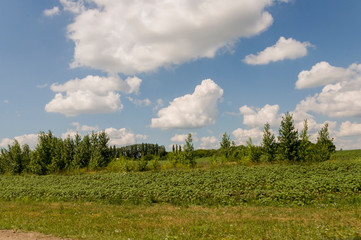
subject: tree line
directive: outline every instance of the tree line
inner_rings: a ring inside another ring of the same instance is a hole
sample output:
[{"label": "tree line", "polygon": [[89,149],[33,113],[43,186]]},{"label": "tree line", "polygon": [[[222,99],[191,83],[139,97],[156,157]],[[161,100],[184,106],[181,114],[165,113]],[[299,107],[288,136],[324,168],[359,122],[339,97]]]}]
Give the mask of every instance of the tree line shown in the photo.
[{"label": "tree line", "polygon": [[294,124],[293,115],[287,112],[282,118],[279,130],[278,142],[274,134],[271,133],[270,124],[268,123],[264,124],[263,137],[261,146],[255,146],[250,137],[245,146],[232,144],[228,135],[224,132],[220,145],[221,145],[219,153],[226,161],[246,160],[255,162],[262,161],[269,162],[278,161],[301,162],[317,162],[329,160],[331,156],[335,151],[336,147],[333,143],[333,138],[329,137],[328,123],[325,123],[321,130],[318,133],[316,144],[310,141],[310,136],[308,133],[308,124],[307,120],[304,120],[303,128],[299,133]]},{"label": "tree line", "polygon": [[82,137],[77,133],[73,138],[69,136],[64,139],[54,136],[52,132],[48,131],[47,133],[41,131],[38,135],[38,142],[36,148],[32,149],[25,143],[22,147],[15,138],[13,144],[9,145],[7,149],[2,148],[0,154],[0,173],[14,174],[29,173],[40,175],[52,173],[59,173],[72,171],[76,171],[80,169],[84,169],[88,171],[94,171],[106,167],[113,160],[121,156],[137,159],[143,156],[165,156],[165,146],[158,146],[158,144],[137,144],[125,147],[119,148],[109,145],[109,137],[104,131],[97,133],[93,132]]},{"label": "tree line", "polygon": [[20,146],[19,142],[15,139],[12,145],[2,149],[0,155],[0,173],[16,174],[29,173],[41,175],[45,174],[75,171],[82,169],[90,171],[106,168],[122,171],[142,171],[160,168],[159,160],[168,160],[168,164],[172,167],[181,167],[194,168],[197,163],[196,159],[208,157],[212,163],[232,161],[237,162],[269,162],[280,161],[299,162],[324,161],[329,159],[335,150],[335,145],[330,137],[327,122],[319,132],[316,143],[311,143],[308,131],[308,123],[305,119],[303,128],[300,132],[295,128],[292,114],[287,112],[282,118],[279,130],[278,141],[271,131],[269,122],[264,125],[262,144],[258,146],[254,145],[250,137],[245,145],[237,145],[230,140],[230,136],[224,133],[218,150],[194,149],[192,135],[189,133],[183,146],[179,145],[172,146],[172,152],[167,152],[164,146],[149,143],[135,144],[118,148],[109,145],[109,137],[104,131],[97,133],[93,132],[82,137],[77,133],[73,138],[69,136],[64,139],[55,137],[50,130],[48,133],[40,132],[38,136],[38,144],[34,150],[27,145]]}]

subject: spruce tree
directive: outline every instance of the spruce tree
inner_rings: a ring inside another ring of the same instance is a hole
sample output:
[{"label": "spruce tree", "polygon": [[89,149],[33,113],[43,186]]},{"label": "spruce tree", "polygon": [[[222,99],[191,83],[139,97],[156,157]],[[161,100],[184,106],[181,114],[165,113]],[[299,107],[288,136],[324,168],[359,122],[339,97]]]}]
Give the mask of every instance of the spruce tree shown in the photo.
[{"label": "spruce tree", "polygon": [[267,122],[264,127],[263,138],[262,143],[262,147],[263,153],[267,161],[272,161],[275,159],[276,149],[276,143],[274,133],[273,135],[270,131],[270,124]]},{"label": "spruce tree", "polygon": [[279,142],[279,149],[278,147],[280,157],[285,160],[293,161],[294,162],[298,160],[298,132],[295,128],[294,124],[293,115],[288,112],[286,112],[284,116],[282,118],[281,125],[279,130],[279,134],[278,138]]},{"label": "spruce tree", "polygon": [[192,141],[192,135],[190,132],[187,137],[187,139],[185,139],[185,143],[186,143],[183,149],[183,154],[185,162],[186,165],[193,168],[196,164],[194,152],[194,147]]},{"label": "spruce tree", "polygon": [[311,147],[312,145],[310,141],[309,142],[308,127],[308,123],[306,118],[304,121],[304,125],[303,129],[300,134],[299,139],[300,137],[298,154],[299,158],[299,161],[309,161],[311,158]]},{"label": "spruce tree", "polygon": [[225,158],[227,160],[229,159],[231,150],[231,145],[230,136],[225,132],[222,137],[222,139],[220,143],[220,149],[222,154]]},{"label": "spruce tree", "polygon": [[316,160],[321,161],[325,161],[330,159],[332,153],[334,153],[336,148],[335,149],[335,145],[333,143],[333,138],[330,138],[328,128],[328,123],[325,123],[324,127],[318,132],[318,135],[316,144],[316,148],[317,158]]}]

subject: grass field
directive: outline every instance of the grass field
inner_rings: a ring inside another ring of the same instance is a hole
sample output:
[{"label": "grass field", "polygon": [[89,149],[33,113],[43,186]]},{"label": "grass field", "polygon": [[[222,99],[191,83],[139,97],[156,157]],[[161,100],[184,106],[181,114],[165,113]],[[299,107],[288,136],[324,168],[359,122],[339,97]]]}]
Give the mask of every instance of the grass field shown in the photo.
[{"label": "grass field", "polygon": [[331,206],[307,207],[273,207],[251,206],[219,207],[209,207],[199,206],[181,207],[158,204],[146,206],[142,205],[114,205],[94,203],[52,203],[30,202],[0,202],[0,229],[19,229],[27,231],[35,231],[62,237],[70,237],[74,239],[191,239],[322,239],[361,239],[361,207],[335,207]]},{"label": "grass field", "polygon": [[341,151],[336,153],[333,160],[321,163],[296,165],[280,164],[263,164],[251,166],[228,166],[191,170],[168,170],[159,172],[86,174],[70,176],[55,175],[39,176],[0,176],[0,229],[20,229],[26,231],[35,231],[56,236],[77,239],[238,239],[361,239],[361,151]]}]

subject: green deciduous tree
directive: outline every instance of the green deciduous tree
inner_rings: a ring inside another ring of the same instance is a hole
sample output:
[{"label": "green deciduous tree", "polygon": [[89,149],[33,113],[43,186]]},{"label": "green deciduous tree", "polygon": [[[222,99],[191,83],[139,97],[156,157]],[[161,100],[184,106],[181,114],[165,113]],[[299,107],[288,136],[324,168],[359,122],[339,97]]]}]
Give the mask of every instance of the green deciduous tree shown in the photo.
[{"label": "green deciduous tree", "polygon": [[8,146],[8,150],[7,151],[5,150],[4,152],[5,160],[7,163],[7,172],[11,174],[19,174],[21,173],[23,169],[22,158],[22,152],[21,147],[17,140],[15,138],[13,144]]},{"label": "green deciduous tree", "polygon": [[257,146],[254,145],[252,140],[249,136],[249,138],[246,143],[246,150],[248,159],[255,162],[259,161],[262,154],[262,150],[261,147]]}]

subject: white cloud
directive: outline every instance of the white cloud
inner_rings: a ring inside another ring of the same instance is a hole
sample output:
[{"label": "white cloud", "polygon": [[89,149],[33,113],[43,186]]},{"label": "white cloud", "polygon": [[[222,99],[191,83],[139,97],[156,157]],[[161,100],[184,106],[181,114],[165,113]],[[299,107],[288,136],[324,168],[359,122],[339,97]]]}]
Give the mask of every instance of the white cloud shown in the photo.
[{"label": "white cloud", "polygon": [[257,53],[257,55],[251,54],[245,57],[244,62],[248,64],[257,65],[269,64],[270,62],[274,62],[281,61],[287,59],[294,59],[306,56],[307,54],[307,47],[313,46],[308,42],[300,42],[296,40],[291,38],[285,39],[284,37],[280,37],[276,44],[270,47],[268,47],[262,51]]},{"label": "white cloud", "polygon": [[248,107],[247,105],[243,106],[239,109],[241,113],[242,115],[243,113],[243,124],[253,128],[256,127],[263,127],[267,121],[272,127],[275,127],[279,125],[280,121],[281,120],[279,114],[278,116],[279,106],[277,105],[271,105],[267,104],[262,108],[261,109],[253,107]]},{"label": "white cloud", "polygon": [[[77,78],[69,81],[64,84],[51,84],[51,90],[57,93],[53,99],[44,107],[47,112],[54,112],[61,113],[67,116],[74,116],[86,113],[105,113],[119,111],[123,108],[120,99],[120,95],[115,91],[121,91],[129,94],[138,92],[141,81],[138,77],[129,78],[124,81],[119,78],[120,77],[114,76],[107,77],[93,76],[90,75],[82,79]],[[66,92],[63,96],[62,92]]]},{"label": "white cloud", "polygon": [[159,98],[158,100],[157,98],[157,102],[154,108],[153,107],[153,111],[158,111],[162,106],[163,108],[164,104],[163,100]]},{"label": "white cloud", "polygon": [[83,1],[60,0],[65,10],[75,13],[74,22],[68,26],[68,38],[75,42],[74,59],[71,67],[87,66],[107,72],[120,72],[126,74],[132,74],[156,70],[156,69],[195,60],[199,58],[212,58],[221,50],[231,49],[238,39],[244,37],[250,37],[260,33],[268,28],[273,22],[272,16],[265,10],[276,1],[270,0],[227,0],[223,1],[215,0],[191,0],[171,1],[163,0],[153,1],[141,0],[137,1],[101,0],[86,0],[92,6],[87,8]]},{"label": "white cloud", "polygon": [[10,102],[7,100],[3,100],[4,103],[7,104]]},{"label": "white cloud", "polygon": [[73,127],[74,125],[75,129],[69,129],[64,133],[62,133],[61,138],[64,139],[65,139],[70,136],[71,138],[75,138],[75,135],[78,133],[80,135],[88,134],[92,132],[95,132],[99,130],[99,128],[98,126],[94,126],[82,125],[78,122],[73,122],[72,125]]},{"label": "white cloud", "polygon": [[81,124],[77,122],[73,122],[72,125],[75,126],[77,131],[83,132],[87,132],[98,131],[99,129],[99,127],[98,126],[94,126],[82,125]]},{"label": "white cloud", "polygon": [[64,11],[68,11],[75,14],[83,13],[81,12],[85,11],[84,0],[60,0],[60,2],[62,5],[64,9]]},{"label": "white cloud", "polygon": [[311,111],[317,113],[329,116],[330,117],[348,117],[353,116],[357,117],[361,116],[361,76],[351,80],[341,82],[334,84],[329,84],[324,87],[321,92],[314,95],[315,96],[310,96],[300,102],[296,107],[302,111],[307,112]]},{"label": "white cloud", "polygon": [[50,16],[59,15],[60,13],[59,7],[56,6],[51,9],[47,9],[43,11],[43,14],[46,16]]},{"label": "white cloud", "polygon": [[213,136],[209,137],[203,137],[201,138],[201,142],[199,146],[199,149],[218,149],[220,146],[220,144],[217,138]]},{"label": "white cloud", "polygon": [[36,86],[38,88],[45,88],[49,85],[46,83],[45,84],[41,84]]},{"label": "white cloud", "polygon": [[334,144],[335,144],[337,149],[349,150],[350,149],[361,149],[361,138],[351,137],[350,139],[350,137],[347,139],[343,139],[345,138],[340,139],[340,138],[335,139]]},{"label": "white cloud", "polygon": [[145,140],[149,137],[147,135],[137,134],[136,137],[136,139],[143,140]]},{"label": "white cloud", "polygon": [[7,148],[8,146],[13,144],[15,139],[18,141],[21,146],[25,145],[25,144],[29,145],[30,148],[35,148],[37,144],[38,140],[38,135],[36,134],[25,134],[25,135],[13,137],[15,138],[13,139],[7,138],[3,138],[0,143],[0,147]]},{"label": "white cloud", "polygon": [[237,141],[235,141],[237,145],[246,145],[246,143],[251,137],[253,144],[258,145],[260,144],[263,136],[263,130],[262,132],[259,128],[245,129],[239,128],[235,130],[231,133],[235,136],[236,140]]},{"label": "white cloud", "polygon": [[60,93],[56,94],[53,100],[46,104],[45,109],[48,112],[52,112],[59,113],[63,114],[67,116],[75,116],[81,114],[95,114],[112,112],[119,111],[123,108],[123,106],[120,101],[120,95],[113,92],[110,92],[106,95],[101,96],[89,91],[84,91],[80,90],[75,92],[69,92],[64,96]]},{"label": "white cloud", "polygon": [[100,95],[106,94],[110,91],[121,91],[128,94],[137,93],[141,84],[142,80],[136,77],[126,79],[125,81],[116,76],[104,77],[88,75],[88,76],[82,79],[77,78],[69,81],[64,84],[58,84],[56,83],[51,85],[51,90],[55,92],[74,92],[80,90],[84,90],[82,91],[88,90],[97,94]]},{"label": "white cloud", "polygon": [[78,133],[80,135],[78,131],[73,129],[68,129],[66,132],[61,134],[61,138],[64,139],[65,139],[69,137],[73,139],[74,139],[76,134]]},{"label": "white cloud", "polygon": [[138,94],[139,93],[139,89],[142,82],[142,80],[135,76],[133,77],[129,77],[124,81],[126,82],[121,82],[121,87],[117,90],[121,91],[126,92],[124,93],[131,94],[133,93]]},{"label": "white cloud", "polygon": [[[172,142],[180,143],[184,143],[188,136],[188,134],[175,134],[171,139]],[[198,140],[197,133],[191,133],[192,135],[192,141],[194,142],[198,142],[199,138]]]},{"label": "white cloud", "polygon": [[132,97],[128,97],[128,100],[137,106],[147,106],[151,105],[151,101],[147,98],[148,99],[139,100],[141,99],[133,99]]},{"label": "white cloud", "polygon": [[341,124],[340,129],[338,135],[341,136],[350,136],[361,135],[361,124],[357,123],[351,123],[350,121],[346,121]]},{"label": "white cloud", "polygon": [[298,79],[296,83],[296,88],[298,89],[316,87],[320,86],[324,86],[328,84],[344,82],[345,81],[351,81],[356,78],[361,78],[361,65],[353,64],[347,68],[337,67],[332,66],[327,62],[322,61],[316,64],[312,67],[310,71],[305,70],[300,72],[298,76]]},{"label": "white cloud", "polygon": [[187,134],[175,134],[171,139],[172,142],[183,143],[187,137]]},{"label": "white cloud", "polygon": [[210,78],[202,81],[201,85],[196,86],[194,93],[177,98],[172,101],[168,107],[160,109],[157,115],[160,118],[153,118],[151,122],[151,127],[164,129],[173,128],[198,128],[215,123],[218,113],[217,105],[223,94],[223,90],[215,83]]},{"label": "white cloud", "polygon": [[109,145],[114,146],[112,145],[119,146],[117,147],[128,145],[137,143],[136,142],[136,137],[134,133],[130,131],[125,128],[118,129],[112,128],[109,128],[105,129],[105,131],[108,135],[110,139],[109,144]]}]

